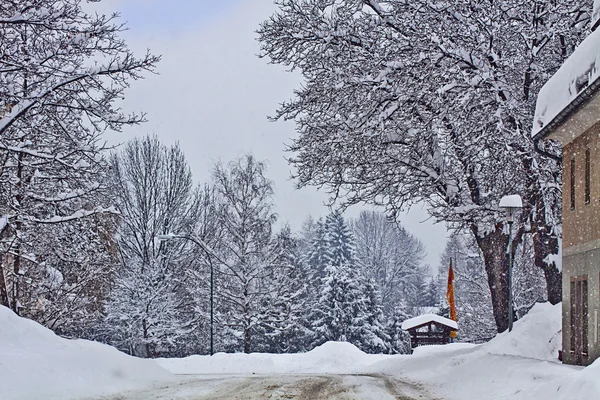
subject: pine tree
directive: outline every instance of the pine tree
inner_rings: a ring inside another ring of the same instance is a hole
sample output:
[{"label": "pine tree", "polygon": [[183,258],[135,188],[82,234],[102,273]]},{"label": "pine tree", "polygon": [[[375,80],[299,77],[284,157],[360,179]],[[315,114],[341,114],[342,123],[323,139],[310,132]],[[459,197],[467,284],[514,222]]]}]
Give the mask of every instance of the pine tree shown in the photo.
[{"label": "pine tree", "polygon": [[309,286],[307,280],[308,272],[300,260],[298,252],[299,241],[292,234],[289,226],[285,226],[279,233],[276,239],[281,249],[281,253],[273,269],[273,274],[266,283],[271,286],[270,295],[260,304],[266,317],[256,329],[259,343],[255,347],[258,351],[273,353],[293,353],[306,351],[309,345],[305,320],[306,312],[313,303],[313,299],[308,294]]},{"label": "pine tree", "polygon": [[331,257],[328,241],[326,235],[326,225],[320,218],[315,224],[314,230],[310,238],[311,242],[304,260],[311,272],[311,281],[314,286],[319,286],[321,280],[325,275],[325,270],[330,261]]},{"label": "pine tree", "polygon": [[390,344],[391,346],[390,353],[395,354],[411,354],[410,338],[409,334],[401,328],[402,323],[413,316],[408,311],[408,307],[402,302],[395,307],[392,315],[388,319],[386,326],[386,332],[390,338]]},{"label": "pine tree", "polygon": [[326,216],[325,227],[325,239],[327,243],[328,253],[328,262],[336,266],[340,266],[349,263],[356,267],[354,239],[351,232],[342,215],[338,210]]},{"label": "pine tree", "polygon": [[356,265],[356,260],[354,254],[354,239],[341,213],[335,212],[327,216],[325,227],[327,244],[330,257],[329,263],[325,270],[326,274],[322,280],[319,299],[310,317],[311,329],[313,333],[313,346],[319,345],[327,341],[348,341],[365,351],[372,352],[383,352],[390,348],[389,339],[385,333],[381,321],[382,313],[380,296],[373,281],[362,276]]},{"label": "pine tree", "polygon": [[381,302],[381,297],[376,284],[372,279],[365,279],[364,283],[365,305],[365,320],[359,336],[355,339],[359,343],[358,347],[362,350],[368,353],[386,353],[390,352],[392,347],[391,338],[386,331],[384,324],[383,308]]}]

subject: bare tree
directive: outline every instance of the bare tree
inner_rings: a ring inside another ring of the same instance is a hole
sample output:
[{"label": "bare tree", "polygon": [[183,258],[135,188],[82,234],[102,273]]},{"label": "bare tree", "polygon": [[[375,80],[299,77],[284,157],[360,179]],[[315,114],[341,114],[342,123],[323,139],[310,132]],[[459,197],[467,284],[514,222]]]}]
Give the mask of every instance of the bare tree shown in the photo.
[{"label": "bare tree", "polygon": [[111,159],[112,181],[112,191],[119,214],[118,244],[121,262],[107,307],[107,327],[110,341],[134,354],[151,357],[161,354],[170,354],[193,326],[194,320],[186,311],[193,307],[185,282],[187,268],[192,265],[196,251],[189,241],[160,242],[158,236],[175,233],[181,235],[195,233],[202,196],[193,187],[191,172],[181,149],[176,145],[169,147],[162,145],[154,136],[130,141],[120,154],[115,154]]},{"label": "bare tree", "polygon": [[416,305],[415,295],[417,291],[416,285],[419,277],[424,280],[423,276],[426,272],[422,265],[425,254],[423,244],[398,224],[389,220],[382,214],[375,211],[363,211],[356,220],[352,221],[352,227],[355,239],[357,264],[362,270],[363,275],[374,280],[377,284],[381,293],[385,315],[390,317],[395,307],[402,302]]},{"label": "bare tree", "polygon": [[252,336],[256,327],[268,320],[268,315],[260,305],[275,291],[270,282],[273,268],[280,257],[281,250],[273,233],[273,227],[277,217],[273,210],[273,183],[265,177],[266,165],[249,154],[225,165],[219,163],[214,167],[213,184],[219,197],[217,210],[223,233],[218,264],[220,277],[218,293],[221,303],[220,323],[226,326],[231,336],[231,347],[249,353],[253,344]]}]

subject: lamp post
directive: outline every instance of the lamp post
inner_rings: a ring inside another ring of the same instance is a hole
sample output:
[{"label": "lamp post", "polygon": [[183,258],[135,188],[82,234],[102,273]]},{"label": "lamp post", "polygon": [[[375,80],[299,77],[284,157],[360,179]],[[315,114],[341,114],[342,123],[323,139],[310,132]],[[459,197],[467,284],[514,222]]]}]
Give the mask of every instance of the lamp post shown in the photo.
[{"label": "lamp post", "polygon": [[508,195],[510,196],[505,196],[500,200],[499,207],[504,209],[506,211],[506,215],[505,219],[509,227],[509,237],[507,249],[507,252],[509,256],[508,283],[508,305],[509,331],[512,331],[513,325],[513,310],[512,279],[513,260],[512,243],[512,225],[514,221],[515,214],[522,208],[522,201],[520,195]]},{"label": "lamp post", "polygon": [[207,255],[210,267],[210,355],[212,356],[214,353],[213,341],[214,331],[214,278],[213,264],[211,259],[214,255],[218,260],[218,258],[212,249],[201,239],[190,236],[182,235],[167,234],[165,235],[158,235],[157,238],[160,241],[167,241],[177,239],[182,239],[190,241],[199,246]]}]

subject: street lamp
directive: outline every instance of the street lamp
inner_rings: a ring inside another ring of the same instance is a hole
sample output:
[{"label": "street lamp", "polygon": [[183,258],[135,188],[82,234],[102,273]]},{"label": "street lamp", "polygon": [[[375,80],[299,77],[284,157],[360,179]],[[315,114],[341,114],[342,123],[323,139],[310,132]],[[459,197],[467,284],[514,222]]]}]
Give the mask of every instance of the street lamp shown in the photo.
[{"label": "street lamp", "polygon": [[213,343],[214,329],[214,281],[213,276],[214,278],[213,264],[211,259],[214,255],[218,259],[213,251],[203,240],[189,236],[181,235],[167,234],[165,235],[158,235],[157,238],[160,241],[167,241],[177,239],[182,239],[190,241],[194,243],[200,247],[207,255],[209,261],[210,269],[210,355],[212,356],[214,353]]},{"label": "street lamp", "polygon": [[513,325],[513,311],[512,280],[513,259],[512,244],[512,225],[514,221],[515,214],[522,208],[522,201],[520,195],[509,195],[501,198],[499,205],[499,207],[505,209],[506,213],[505,219],[509,226],[509,239],[508,241],[507,252],[509,256],[508,285],[508,290],[509,294],[508,305],[509,331],[512,331]]}]

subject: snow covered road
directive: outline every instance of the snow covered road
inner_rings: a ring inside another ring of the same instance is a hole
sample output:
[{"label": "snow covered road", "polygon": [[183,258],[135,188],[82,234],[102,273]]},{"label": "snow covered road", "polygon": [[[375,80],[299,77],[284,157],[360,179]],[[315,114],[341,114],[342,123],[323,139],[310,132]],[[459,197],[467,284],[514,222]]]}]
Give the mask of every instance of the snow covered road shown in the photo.
[{"label": "snow covered road", "polygon": [[321,399],[358,400],[434,400],[418,386],[382,375],[338,374],[284,374],[280,375],[247,375],[191,376],[181,377],[180,381],[141,391],[132,391],[113,396],[97,398],[99,400],[142,400],[146,399],[167,400],[200,400],[209,399],[213,400],[296,399],[317,400]]}]

